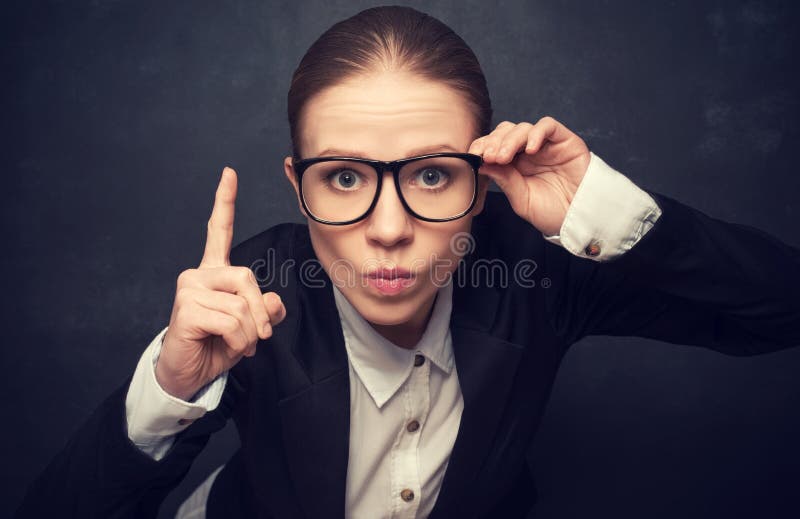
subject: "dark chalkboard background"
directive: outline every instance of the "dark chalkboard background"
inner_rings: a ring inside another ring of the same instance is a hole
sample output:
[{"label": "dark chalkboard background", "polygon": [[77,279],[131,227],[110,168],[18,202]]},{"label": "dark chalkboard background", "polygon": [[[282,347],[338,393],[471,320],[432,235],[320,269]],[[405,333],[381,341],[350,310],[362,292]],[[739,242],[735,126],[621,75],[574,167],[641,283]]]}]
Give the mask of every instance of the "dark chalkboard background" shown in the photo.
[{"label": "dark chalkboard background", "polygon": [[[236,167],[240,179],[235,242],[285,220],[303,221],[282,172],[282,158],[290,152],[285,102],[290,77],[305,49],[331,24],[375,2],[158,2],[74,1],[4,3],[2,10],[3,109],[2,268],[4,282],[2,366],[2,513],[11,514],[29,483],[105,396],[132,372],[144,346],[167,324],[177,273],[199,262],[215,186],[223,165]],[[760,227],[800,247],[800,177],[796,169],[798,145],[797,3],[789,1],[570,1],[525,2],[407,2],[447,22],[474,48],[487,76],[498,121],[534,121],[549,114],[583,137],[591,149],[638,184],[670,195],[718,218]],[[573,347],[563,364],[539,435],[531,451],[541,494],[540,517],[800,517],[800,348],[746,359],[638,338],[589,337]],[[225,461],[238,442],[233,425],[214,437],[185,480],[163,505],[164,518],[212,468]]]}]

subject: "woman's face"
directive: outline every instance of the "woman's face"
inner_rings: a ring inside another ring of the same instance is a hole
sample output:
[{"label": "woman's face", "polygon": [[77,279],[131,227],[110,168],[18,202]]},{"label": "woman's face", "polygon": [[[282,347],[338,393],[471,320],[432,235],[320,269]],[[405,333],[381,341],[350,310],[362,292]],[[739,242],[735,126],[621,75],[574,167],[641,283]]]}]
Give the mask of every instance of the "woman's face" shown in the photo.
[{"label": "woman's face", "polygon": [[[378,330],[397,337],[397,332],[406,331],[413,334],[425,325],[436,291],[456,268],[461,255],[450,243],[455,234],[470,231],[472,218],[482,210],[488,181],[480,175],[478,199],[473,210],[463,218],[446,222],[425,222],[406,212],[398,196],[390,171],[385,171],[377,205],[368,217],[356,223],[340,226],[321,224],[307,217],[312,245],[325,271],[358,312]],[[436,152],[466,152],[476,137],[475,122],[464,97],[450,87],[403,72],[381,72],[373,75],[356,77],[321,92],[308,101],[300,121],[301,135],[300,149],[304,158],[335,155],[356,156],[387,161]],[[368,272],[378,266],[411,270],[411,278],[403,283],[409,285],[396,293],[387,293],[368,281]],[[297,192],[298,188],[291,157],[285,157],[285,173]]]}]

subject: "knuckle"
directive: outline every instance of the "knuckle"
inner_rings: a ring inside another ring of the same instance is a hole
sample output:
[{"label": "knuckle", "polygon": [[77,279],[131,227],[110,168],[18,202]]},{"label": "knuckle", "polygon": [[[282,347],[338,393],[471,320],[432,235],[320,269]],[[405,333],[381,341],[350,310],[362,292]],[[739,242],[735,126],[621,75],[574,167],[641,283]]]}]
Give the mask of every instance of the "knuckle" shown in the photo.
[{"label": "knuckle", "polygon": [[237,340],[232,341],[229,345],[230,349],[237,353],[238,354],[240,354],[245,350],[246,346],[245,344],[241,343],[241,341],[237,339]]},{"label": "knuckle", "polygon": [[236,294],[232,303],[232,310],[239,315],[245,315],[248,311],[248,304],[245,298]]},{"label": "knuckle", "polygon": [[515,124],[510,121],[506,120],[501,121],[496,127],[497,128],[503,128],[514,125]]},{"label": "knuckle", "polygon": [[227,232],[229,232],[233,230],[233,225],[231,221],[224,221],[224,218],[222,222],[216,222],[214,226],[221,230]]},{"label": "knuckle", "polygon": [[248,267],[242,266],[237,266],[232,268],[235,268],[236,275],[240,281],[247,283],[256,281],[253,273]]},{"label": "knuckle", "polygon": [[240,325],[238,320],[234,317],[226,314],[223,318],[221,326],[223,332],[227,334],[233,334],[238,331]]},{"label": "knuckle", "polygon": [[194,275],[196,269],[192,268],[181,271],[177,278],[177,285],[180,287],[188,284],[191,279]]},{"label": "knuckle", "polygon": [[191,300],[191,289],[186,286],[180,286],[176,291],[175,300],[179,305],[183,306],[187,302]]},{"label": "knuckle", "polygon": [[543,136],[546,132],[545,127],[544,129],[542,125],[538,125],[529,129],[527,133],[528,133],[529,137],[533,137],[535,138]]}]

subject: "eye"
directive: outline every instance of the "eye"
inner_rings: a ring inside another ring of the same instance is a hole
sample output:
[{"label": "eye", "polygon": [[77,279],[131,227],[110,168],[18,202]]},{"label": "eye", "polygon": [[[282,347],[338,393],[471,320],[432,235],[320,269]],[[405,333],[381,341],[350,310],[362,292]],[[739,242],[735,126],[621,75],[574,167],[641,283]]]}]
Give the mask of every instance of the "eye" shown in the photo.
[{"label": "eye", "polygon": [[417,171],[417,184],[425,188],[441,188],[446,185],[449,179],[449,174],[441,168],[427,167]]},{"label": "eye", "polygon": [[341,168],[332,172],[327,175],[328,184],[334,189],[345,191],[349,191],[358,187],[362,181],[360,174],[350,169]]}]

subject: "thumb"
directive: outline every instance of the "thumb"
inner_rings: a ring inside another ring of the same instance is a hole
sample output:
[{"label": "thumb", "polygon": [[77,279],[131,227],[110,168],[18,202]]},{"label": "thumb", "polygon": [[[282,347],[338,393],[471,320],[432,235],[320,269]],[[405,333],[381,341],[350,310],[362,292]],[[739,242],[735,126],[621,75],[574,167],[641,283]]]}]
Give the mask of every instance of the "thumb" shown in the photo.
[{"label": "thumb", "polygon": [[527,212],[528,202],[530,194],[529,188],[522,175],[514,168],[506,165],[492,164],[483,164],[479,171],[492,179],[500,188],[506,196],[515,212],[519,215],[523,215]]},{"label": "thumb", "polygon": [[268,312],[271,326],[274,326],[280,323],[286,316],[286,309],[279,295],[275,292],[267,292],[262,294],[262,299]]}]

